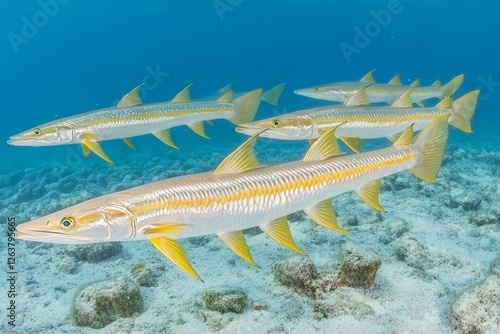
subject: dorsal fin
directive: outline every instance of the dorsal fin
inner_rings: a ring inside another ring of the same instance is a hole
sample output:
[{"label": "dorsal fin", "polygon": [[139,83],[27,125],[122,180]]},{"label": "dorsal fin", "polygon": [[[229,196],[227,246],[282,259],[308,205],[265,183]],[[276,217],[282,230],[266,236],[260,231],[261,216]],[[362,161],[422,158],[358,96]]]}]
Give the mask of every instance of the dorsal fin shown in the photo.
[{"label": "dorsal fin", "polygon": [[361,82],[368,83],[372,84],[375,83],[374,77],[373,76],[373,72],[377,69],[374,69],[372,70],[363,76],[360,80]]},{"label": "dorsal fin", "polygon": [[394,146],[402,146],[409,145],[413,143],[413,124],[409,126],[402,132],[402,133],[398,140],[394,143]]},{"label": "dorsal fin", "polygon": [[119,102],[118,101],[117,107],[130,107],[142,104],[142,102],[139,93],[140,89],[144,84],[144,83],[140,85],[131,90],[130,92],[123,96]]},{"label": "dorsal fin", "polygon": [[234,95],[232,91],[229,91],[220,97],[217,101],[217,102],[224,103],[229,103],[233,101],[234,97]]},{"label": "dorsal fin", "polygon": [[260,166],[255,156],[254,150],[254,146],[259,136],[262,132],[258,133],[248,139],[242,144],[233,152],[226,157],[218,166],[213,173],[216,174],[221,174],[240,173],[249,170],[257,168]]},{"label": "dorsal fin", "polygon": [[335,132],[338,127],[344,124],[344,123],[338,125],[333,128],[328,130],[320,136],[320,138],[313,143],[305,155],[302,161],[317,161],[324,160],[342,153],[338,145],[337,141],[335,137]]},{"label": "dorsal fin", "polygon": [[436,105],[436,107],[443,108],[450,108],[452,104],[452,101],[450,96],[448,96],[444,98]]},{"label": "dorsal fin", "polygon": [[396,100],[391,104],[392,107],[399,108],[410,108],[412,107],[411,94],[414,87],[412,87],[406,91]]},{"label": "dorsal fin", "polygon": [[442,85],[441,81],[439,80],[437,80],[430,86],[435,87],[441,87]]},{"label": "dorsal fin", "polygon": [[233,92],[232,85],[234,82],[235,81],[231,82],[218,90],[217,89],[217,93],[224,94],[228,93],[229,92]]},{"label": "dorsal fin", "polygon": [[190,89],[193,84],[192,82],[178,93],[175,96],[172,100],[171,102],[173,103],[177,103],[190,102],[191,100],[190,93]]},{"label": "dorsal fin", "polygon": [[283,82],[268,90],[262,93],[261,100],[267,103],[272,105],[277,106],[278,104],[279,99],[283,91],[286,84],[286,83]]},{"label": "dorsal fin", "polygon": [[388,83],[388,84],[397,85],[401,85],[400,74],[398,73],[395,75],[394,75]]},{"label": "dorsal fin", "polygon": [[347,106],[366,106],[370,103],[368,95],[367,96],[365,87],[363,87],[358,90],[344,101],[344,105]]},{"label": "dorsal fin", "polygon": [[420,85],[420,80],[419,78],[415,80],[410,84],[410,87],[419,87]]}]

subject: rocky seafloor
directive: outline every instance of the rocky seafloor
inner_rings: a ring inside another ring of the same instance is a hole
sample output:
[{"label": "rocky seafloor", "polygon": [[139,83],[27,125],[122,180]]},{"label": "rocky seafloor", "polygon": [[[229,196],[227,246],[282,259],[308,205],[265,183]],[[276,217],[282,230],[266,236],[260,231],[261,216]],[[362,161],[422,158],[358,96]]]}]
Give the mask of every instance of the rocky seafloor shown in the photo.
[{"label": "rocky seafloor", "polygon": [[[383,179],[380,202],[387,212],[382,214],[375,212],[350,193],[335,197],[334,202],[340,225],[352,232],[347,236],[333,233],[315,224],[302,213],[290,214],[291,230],[297,243],[308,255],[300,257],[282,248],[256,229],[246,231],[247,242],[259,267],[251,267],[231,253],[215,235],[182,240],[190,261],[204,279],[204,283],[193,280],[175,267],[147,242],[132,242],[75,246],[17,241],[16,327],[12,328],[4,321],[0,322],[0,332],[55,333],[332,333],[499,333],[500,329],[500,154],[494,147],[452,144],[448,148],[437,183],[427,184],[404,172]],[[0,182],[4,196],[0,199],[1,217],[15,216],[18,223],[58,210],[96,196],[168,177],[214,169],[229,151],[222,149],[206,153],[207,146],[150,157],[145,152],[130,154],[131,162],[112,168],[95,159],[72,167],[56,160],[30,168],[0,172]],[[266,164],[299,159],[307,147],[303,144],[293,146],[264,141],[258,145],[259,155]],[[6,256],[6,244],[1,242],[1,255]]]}]

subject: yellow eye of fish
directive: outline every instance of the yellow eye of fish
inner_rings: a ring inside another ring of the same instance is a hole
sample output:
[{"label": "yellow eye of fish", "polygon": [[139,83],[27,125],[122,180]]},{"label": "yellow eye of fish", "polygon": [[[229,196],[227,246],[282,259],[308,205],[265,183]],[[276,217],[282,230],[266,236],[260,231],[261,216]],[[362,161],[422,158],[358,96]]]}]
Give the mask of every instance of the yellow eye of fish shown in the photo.
[{"label": "yellow eye of fish", "polygon": [[278,127],[280,125],[280,121],[277,119],[276,119],[272,121],[272,125],[275,127]]},{"label": "yellow eye of fish", "polygon": [[73,217],[67,216],[68,217],[64,217],[61,221],[61,227],[64,229],[70,229],[74,226],[75,222]]},{"label": "yellow eye of fish", "polygon": [[36,128],[35,130],[34,128],[34,132],[33,130],[35,136],[40,136],[42,134],[42,130],[38,128]]}]

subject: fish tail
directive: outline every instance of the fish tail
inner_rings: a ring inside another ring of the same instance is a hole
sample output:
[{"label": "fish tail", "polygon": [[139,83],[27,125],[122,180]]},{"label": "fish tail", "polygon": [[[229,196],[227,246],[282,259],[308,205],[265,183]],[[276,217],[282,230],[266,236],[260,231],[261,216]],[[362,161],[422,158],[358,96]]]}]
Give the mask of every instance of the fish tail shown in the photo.
[{"label": "fish tail", "polygon": [[414,144],[417,148],[419,152],[419,161],[417,165],[409,170],[412,174],[421,179],[428,182],[434,182],[441,167],[443,157],[448,137],[448,115],[442,116],[432,122],[422,130],[415,140]]},{"label": "fish tail", "polygon": [[283,91],[286,83],[281,83],[270,89],[262,94],[262,96],[261,100],[265,102],[274,106],[278,105],[279,98],[280,98]]},{"label": "fish tail", "polygon": [[238,125],[244,123],[251,122],[254,118],[257,111],[259,107],[263,90],[261,89],[256,89],[237,98],[233,101],[234,106],[235,104],[236,113],[233,117],[229,119],[233,124]]},{"label": "fish tail", "polygon": [[464,95],[458,99],[452,102],[451,109],[452,107],[452,112],[449,119],[449,123],[453,126],[464,132],[468,133],[472,133],[471,124],[471,119],[475,112],[479,93],[479,90],[474,90]]},{"label": "fish tail", "polygon": [[441,98],[448,97],[446,96],[451,96],[456,92],[463,82],[464,78],[464,74],[459,74],[461,75],[458,75],[452,79],[446,84],[442,86],[442,93]]}]

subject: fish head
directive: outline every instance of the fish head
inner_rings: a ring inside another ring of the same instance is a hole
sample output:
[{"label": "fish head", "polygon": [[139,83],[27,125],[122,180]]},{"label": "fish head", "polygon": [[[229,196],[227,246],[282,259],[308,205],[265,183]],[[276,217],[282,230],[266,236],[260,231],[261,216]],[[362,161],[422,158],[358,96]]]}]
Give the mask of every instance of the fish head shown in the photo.
[{"label": "fish head", "polygon": [[262,131],[261,137],[284,140],[293,140],[310,139],[315,131],[315,126],[313,120],[307,115],[285,115],[278,117],[274,117],[257,121],[242,124],[236,128],[236,131],[248,135],[254,135]]},{"label": "fish head", "polygon": [[299,95],[308,97],[312,98],[336,102],[343,102],[350,96],[357,92],[361,88],[369,86],[370,85],[362,82],[339,82],[337,83],[295,90],[294,92]]},{"label": "fish head", "polygon": [[135,234],[135,224],[136,220],[134,215],[122,205],[118,203],[111,203],[102,205],[102,197],[90,200],[45,216],[17,225],[15,234],[16,238],[29,241],[68,244],[81,244],[116,241],[124,241],[132,238]]},{"label": "fish head", "polygon": [[73,141],[74,135],[74,129],[71,123],[64,122],[50,122],[12,136],[8,139],[8,144],[16,146],[45,146],[65,144]]}]

